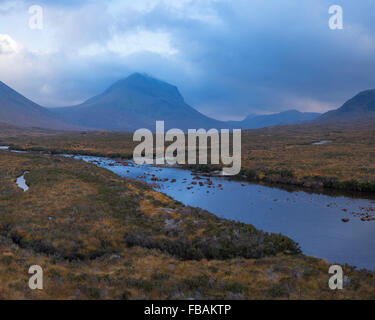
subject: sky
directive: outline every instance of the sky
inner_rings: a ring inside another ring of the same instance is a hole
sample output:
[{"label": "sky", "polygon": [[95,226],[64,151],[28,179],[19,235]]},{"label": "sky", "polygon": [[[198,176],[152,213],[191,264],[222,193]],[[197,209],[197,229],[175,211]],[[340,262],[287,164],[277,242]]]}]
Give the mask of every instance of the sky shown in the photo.
[{"label": "sky", "polygon": [[[46,107],[68,106],[78,104],[102,92],[114,82],[136,72],[142,72],[175,85],[179,88],[187,103],[206,115],[222,120],[239,120],[250,114],[267,114],[293,109],[311,112],[322,112],[340,107],[345,101],[361,91],[375,88],[375,1],[369,0],[139,0],[39,0],[32,1],[13,0],[0,0],[0,80],[34,101]],[[333,5],[340,5],[343,11],[343,29],[332,30],[329,26],[329,8]],[[29,11],[33,4],[43,9],[42,27],[35,18],[35,11]]]}]

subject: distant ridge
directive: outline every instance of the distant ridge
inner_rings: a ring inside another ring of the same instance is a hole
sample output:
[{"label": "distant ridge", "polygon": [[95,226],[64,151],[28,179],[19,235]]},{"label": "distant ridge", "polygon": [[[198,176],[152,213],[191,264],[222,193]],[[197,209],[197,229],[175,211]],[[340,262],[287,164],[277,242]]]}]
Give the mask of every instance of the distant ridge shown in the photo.
[{"label": "distant ridge", "polygon": [[11,124],[20,127],[32,127],[47,128],[61,130],[77,129],[77,127],[67,124],[55,114],[26,98],[2,82],[0,80],[0,122]]},{"label": "distant ridge", "polygon": [[116,82],[101,94],[91,98],[78,106],[50,109],[44,108],[28,99],[0,81],[0,122],[14,125],[20,127],[34,127],[46,129],[65,130],[79,130],[83,129],[129,131],[133,131],[140,128],[155,130],[155,120],[165,120],[166,129],[175,128],[186,130],[192,128],[216,129],[226,128],[257,129],[274,126],[310,123],[319,123],[375,119],[375,90],[368,90],[361,92],[349,100],[341,108],[322,114],[290,110],[268,115],[250,115],[241,121],[218,121],[202,114],[187,104],[184,100],[177,87],[165,82],[144,74],[134,73],[128,77]]},{"label": "distant ridge", "polygon": [[232,121],[228,122],[230,125],[244,129],[256,129],[268,127],[272,126],[285,125],[299,124],[313,120],[320,116],[322,114],[318,113],[300,112],[296,110],[289,110],[284,112],[267,115],[251,115],[247,117],[241,121]]},{"label": "distant ridge", "polygon": [[371,118],[375,118],[375,90],[367,90],[361,92],[346,102],[345,102],[343,106],[336,110],[329,111],[315,120],[318,122],[330,122],[345,121],[362,119]]},{"label": "distant ridge", "polygon": [[164,120],[166,128],[178,128],[184,130],[191,128],[224,128],[228,125],[225,122],[217,121],[202,114],[187,104],[185,102],[177,87],[144,74],[134,73],[128,77],[115,83],[101,94],[92,98],[77,106],[52,109],[51,110],[69,122],[78,125],[99,129],[111,130],[132,131],[137,129],[144,128],[155,130],[155,120]]}]

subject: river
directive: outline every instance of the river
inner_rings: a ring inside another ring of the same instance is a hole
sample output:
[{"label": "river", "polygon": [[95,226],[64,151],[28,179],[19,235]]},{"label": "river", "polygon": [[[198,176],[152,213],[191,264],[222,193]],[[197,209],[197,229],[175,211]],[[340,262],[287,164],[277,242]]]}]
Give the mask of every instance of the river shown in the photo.
[{"label": "river", "polygon": [[[203,208],[223,218],[239,221],[253,225],[259,229],[269,232],[279,233],[288,236],[300,244],[302,250],[305,254],[326,259],[332,263],[347,264],[361,268],[375,270],[375,254],[374,250],[375,228],[375,221],[362,221],[360,214],[366,214],[366,208],[375,208],[375,201],[371,199],[366,199],[341,195],[331,195],[301,191],[288,191],[279,188],[231,180],[224,178],[209,178],[212,184],[207,184],[207,178],[194,179],[195,175],[191,171],[168,167],[156,167],[148,165],[139,166],[130,161],[118,162],[114,160],[105,158],[88,156],[74,156],[75,159],[80,159],[85,161],[110,170],[119,176],[149,182],[156,189],[187,205]],[[342,219],[350,219],[343,223]],[[63,155],[67,157],[73,157],[69,155]]]},{"label": "river", "polygon": [[[125,165],[114,160],[104,158],[84,156],[75,156],[76,159],[80,159],[108,169],[120,176],[140,180],[159,185],[156,189],[187,205],[203,208],[221,217],[250,224],[265,231],[279,233],[286,235],[298,242],[305,254],[327,259],[331,263],[348,264],[358,267],[375,270],[375,254],[374,250],[375,228],[375,221],[363,221],[352,213],[365,213],[364,208],[375,208],[375,201],[370,199],[354,198],[346,196],[337,196],[299,191],[288,191],[278,188],[230,180],[223,178],[210,178],[212,185],[206,184],[207,178],[202,177],[202,180],[194,180],[195,176],[190,171],[174,168],[157,167],[146,165],[139,166],[131,162]],[[153,176],[159,178],[157,182],[153,181]],[[350,219],[346,223],[341,219]]]}]

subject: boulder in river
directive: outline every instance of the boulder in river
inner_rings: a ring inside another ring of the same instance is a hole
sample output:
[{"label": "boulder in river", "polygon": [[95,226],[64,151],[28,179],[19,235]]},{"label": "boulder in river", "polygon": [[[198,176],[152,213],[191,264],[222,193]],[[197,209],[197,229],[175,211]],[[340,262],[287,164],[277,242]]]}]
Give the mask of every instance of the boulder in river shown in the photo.
[{"label": "boulder in river", "polygon": [[361,220],[364,221],[371,221],[375,220],[375,217],[367,216],[366,217],[362,217]]}]

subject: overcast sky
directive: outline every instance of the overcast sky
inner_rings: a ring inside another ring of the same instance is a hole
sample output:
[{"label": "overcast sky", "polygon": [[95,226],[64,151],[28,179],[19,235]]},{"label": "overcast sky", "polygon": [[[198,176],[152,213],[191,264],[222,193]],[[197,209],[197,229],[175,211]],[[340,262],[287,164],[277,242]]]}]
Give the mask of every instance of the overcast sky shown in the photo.
[{"label": "overcast sky", "polygon": [[[220,119],[240,119],[251,113],[270,113],[293,109],[322,112],[341,106],[343,102],[360,91],[375,87],[375,0],[135,0],[65,0],[5,1],[0,2],[0,80],[4,82],[41,105],[50,107],[74,105],[105,90],[109,85],[133,72],[144,72],[178,86],[187,103],[205,114]],[[328,23],[330,16],[328,9],[333,4],[342,5],[344,16],[344,30],[330,30]],[[30,15],[28,11],[31,4],[43,7],[43,30],[29,28]]]}]

